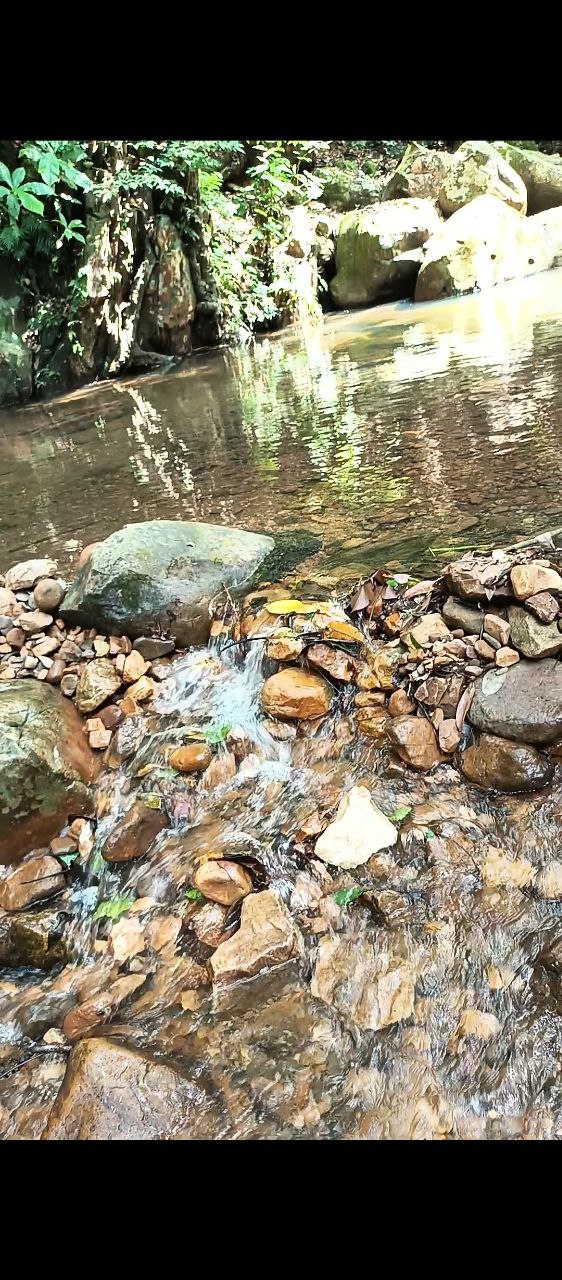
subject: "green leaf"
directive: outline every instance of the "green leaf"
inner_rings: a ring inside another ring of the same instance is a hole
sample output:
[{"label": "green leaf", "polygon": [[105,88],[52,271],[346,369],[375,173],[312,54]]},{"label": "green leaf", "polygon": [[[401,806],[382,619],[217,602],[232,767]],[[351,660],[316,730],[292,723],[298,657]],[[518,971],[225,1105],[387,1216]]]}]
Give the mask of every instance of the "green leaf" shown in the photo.
[{"label": "green leaf", "polygon": [[194,901],[202,900],[204,896],[197,888],[192,888],[185,891],[185,897],[191,900],[196,900]]},{"label": "green leaf", "polygon": [[116,920],[130,908],[134,902],[134,898],[130,897],[123,897],[103,901],[99,903],[93,915],[93,919],[107,919]]},{"label": "green leaf", "polygon": [[207,745],[219,745],[223,743],[230,732],[232,727],[230,723],[225,723],[220,725],[208,727],[204,732],[204,738]]},{"label": "green leaf", "polygon": [[397,809],[391,814],[389,820],[395,823],[400,823],[404,821],[412,811],[412,806],[404,806]]},{"label": "green leaf", "polygon": [[65,867],[69,867],[75,860],[78,856],[78,851],[76,851],[71,853],[58,855],[59,860]]},{"label": "green leaf", "polygon": [[333,899],[338,906],[346,906],[361,896],[363,890],[361,886],[356,885],[351,887],[339,890],[331,895]]},{"label": "green leaf", "polygon": [[7,204],[9,212],[14,220],[18,219],[20,211],[20,202],[16,195],[12,192],[10,192],[7,197]]},{"label": "green leaf", "polygon": [[37,166],[40,174],[45,183],[52,187],[56,182],[60,175],[60,163],[54,152],[47,152],[39,158],[37,162]]},{"label": "green leaf", "polygon": [[44,210],[44,204],[23,188],[19,188],[17,194],[22,206],[29,211],[43,216]]},{"label": "green leaf", "polygon": [[11,184],[14,189],[18,188],[25,180],[25,169],[22,167],[18,167],[11,176]]},{"label": "green leaf", "polygon": [[426,828],[424,832],[424,836],[426,840],[430,840],[434,838],[435,838],[435,834],[430,828]]},{"label": "green leaf", "polygon": [[0,181],[6,184],[8,188],[12,188],[12,180],[10,171],[4,163],[0,163]]},{"label": "green leaf", "polygon": [[37,194],[50,196],[54,194],[53,188],[42,182],[31,181],[24,184],[24,190]]}]

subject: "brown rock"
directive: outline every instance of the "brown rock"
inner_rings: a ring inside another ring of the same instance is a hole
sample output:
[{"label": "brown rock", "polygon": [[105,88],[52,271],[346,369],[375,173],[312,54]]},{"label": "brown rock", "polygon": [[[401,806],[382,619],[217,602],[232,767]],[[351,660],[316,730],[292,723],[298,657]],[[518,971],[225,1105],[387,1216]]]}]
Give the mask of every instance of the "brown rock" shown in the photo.
[{"label": "brown rock", "polygon": [[101,544],[98,542],[94,542],[93,544],[89,544],[84,547],[78,558],[78,568],[82,568],[90,558],[95,548]]},{"label": "brown rock", "polygon": [[193,884],[207,899],[225,906],[230,906],[244,898],[252,892],[253,886],[251,877],[245,868],[234,862],[221,859],[209,859],[198,868],[193,877]]},{"label": "brown rock", "polygon": [[440,751],[432,725],[424,718],[420,717],[403,715],[390,720],[387,727],[387,736],[391,744],[404,762],[419,770],[427,770],[442,762],[445,758]]},{"label": "brown rock", "polygon": [[60,684],[65,672],[65,662],[57,658],[53,660],[53,661],[47,673],[46,679],[49,684],[55,685]]},{"label": "brown rock", "polygon": [[477,639],[474,644],[474,649],[477,655],[482,661],[487,662],[494,661],[496,650],[483,639]]},{"label": "brown rock", "polygon": [[182,927],[182,920],[177,916],[169,914],[154,917],[145,927],[145,936],[148,944],[152,950],[158,953],[165,949],[173,948],[175,944]]},{"label": "brown rock", "polygon": [[490,734],[483,734],[461,754],[461,770],[470,781],[483,788],[511,792],[539,790],[553,777],[554,767],[547,757],[529,745]]},{"label": "brown rock", "polygon": [[128,688],[127,696],[131,698],[137,703],[142,703],[153,697],[155,690],[155,682],[148,676],[143,676]]},{"label": "brown rock", "polygon": [[136,801],[108,835],[101,849],[103,856],[108,862],[121,862],[143,857],[157,836],[169,823],[162,810],[149,808],[140,801]]},{"label": "brown rock", "polygon": [[114,730],[125,719],[122,711],[115,703],[101,709],[98,717],[101,722],[103,727],[107,729]]},{"label": "brown rock", "polygon": [[23,612],[19,615],[18,620],[19,627],[28,635],[32,635],[45,630],[52,624],[53,620],[52,615],[36,610],[28,612]]},{"label": "brown rock", "polygon": [[209,747],[203,742],[195,742],[186,746],[180,747],[171,752],[169,759],[169,765],[183,773],[201,772],[210,765],[212,758],[212,753]]},{"label": "brown rock", "polygon": [[17,608],[18,602],[13,591],[9,590],[4,587],[0,586],[0,614],[4,616],[11,617],[15,616],[14,611]]},{"label": "brown rock", "polygon": [[51,612],[57,609],[64,597],[65,593],[65,589],[61,582],[53,578],[47,577],[39,580],[34,589],[33,596],[34,602],[37,608],[47,612]]},{"label": "brown rock", "polygon": [[117,979],[106,990],[93,995],[68,1013],[62,1024],[63,1034],[72,1042],[85,1036],[88,1032],[110,1020],[115,1011],[123,1004],[125,1000],[146,982],[146,975],[129,974]]},{"label": "brown rock", "polygon": [[492,849],[487,856],[481,867],[481,876],[484,884],[491,888],[524,888],[531,884],[535,874],[535,870],[529,861],[519,858],[510,858],[502,854],[496,849]]},{"label": "brown rock", "polygon": [[133,649],[127,656],[123,668],[123,679],[125,683],[131,685],[139,681],[141,677],[145,675],[148,670],[150,665],[137,650]]},{"label": "brown rock", "polygon": [[520,660],[520,656],[517,651],[509,647],[500,647],[495,654],[495,662],[498,667],[503,668],[509,667]]},{"label": "brown rock", "polygon": [[366,706],[358,709],[357,714],[357,726],[360,732],[369,737],[376,739],[380,739],[384,737],[386,726],[389,718],[386,709],[381,706]]},{"label": "brown rock", "polygon": [[78,676],[73,674],[66,674],[62,676],[60,684],[61,691],[65,697],[71,698],[75,694],[78,683]]},{"label": "brown rock", "polygon": [[[161,1062],[109,1040],[90,1038],[75,1046],[70,1056],[64,1080],[41,1140],[128,1140],[132,1141],[163,1140],[176,1138],[203,1139],[210,1137],[208,1121],[209,1110],[216,1116],[216,1107],[196,1082],[185,1078]],[[229,1133],[228,1121],[224,1117],[215,1127],[216,1137]]]},{"label": "brown rock", "polygon": [[532,612],[537,619],[541,622],[547,624],[556,620],[560,611],[559,602],[548,591],[543,591],[533,596],[527,597],[525,601],[525,607]]},{"label": "brown rock", "polygon": [[439,726],[438,733],[439,746],[444,753],[453,753],[457,748],[459,744],[461,736],[454,719],[444,719]]},{"label": "brown rock", "polygon": [[227,913],[227,909],[218,903],[209,901],[203,904],[191,922],[194,933],[200,942],[211,947],[216,947],[220,944],[224,930]]},{"label": "brown rock", "polygon": [[59,862],[55,858],[48,855],[42,855],[25,861],[0,882],[0,907],[7,911],[21,911],[35,903],[41,902],[55,895],[65,887],[65,878]]},{"label": "brown rock", "polygon": [[266,652],[268,658],[277,661],[289,661],[296,660],[302,652],[304,647],[304,641],[301,637],[295,636],[291,633],[273,636],[267,643]]},{"label": "brown rock", "polygon": [[417,623],[402,633],[402,640],[414,649],[431,645],[435,641],[449,639],[451,634],[440,613],[427,614]]},{"label": "brown rock", "polygon": [[330,687],[321,677],[297,668],[287,668],[279,671],[267,680],[262,688],[261,699],[263,709],[267,715],[290,719],[314,719],[325,715],[329,710],[332,694]]},{"label": "brown rock", "polygon": [[76,690],[76,706],[80,712],[90,712],[96,710],[121,687],[121,681],[113,663],[109,658],[102,658],[91,661],[84,669],[79,679]]},{"label": "brown rock", "polygon": [[389,691],[394,689],[394,675],[398,666],[405,661],[404,652],[395,646],[386,645],[374,654],[367,649],[366,654],[367,663],[377,687]]},{"label": "brown rock", "polygon": [[322,643],[312,644],[307,650],[306,657],[308,664],[326,672],[334,679],[344,682],[350,682],[354,675],[354,664],[351,658],[344,652]]},{"label": "brown rock", "polygon": [[6,642],[13,648],[20,650],[25,644],[26,638],[25,633],[19,626],[8,631],[6,635]]},{"label": "brown rock", "polygon": [[82,656],[82,653],[78,645],[72,640],[67,638],[61,645],[58,651],[58,657],[68,663],[72,663],[80,660]]},{"label": "brown rock", "polygon": [[397,689],[391,694],[388,704],[388,711],[392,717],[410,714],[415,711],[415,703],[406,693],[404,689]]},{"label": "brown rock", "polygon": [[510,638],[510,625],[506,620],[492,613],[488,613],[484,615],[484,631],[495,640],[497,640],[502,647],[507,646]]},{"label": "brown rock", "polygon": [[262,970],[284,963],[302,954],[302,938],[286,907],[273,892],[266,890],[246,897],[242,906],[240,928],[231,938],[221,944],[214,953],[210,962],[215,982],[225,983],[236,979],[254,976]]},{"label": "brown rock", "polygon": [[516,566],[511,570],[511,581],[514,594],[518,600],[525,600],[542,592],[549,592],[553,591],[562,592],[562,578],[556,570],[544,567],[535,562],[529,564]]},{"label": "brown rock", "polygon": [[[355,697],[355,705],[359,708],[371,706],[384,706],[386,701],[386,696],[383,690],[373,690],[358,693]],[[390,699],[389,704],[389,709],[390,705]]]},{"label": "brown rock", "polygon": [[88,738],[90,747],[94,750],[105,750],[109,745],[111,741],[111,730],[103,728],[89,732]]},{"label": "brown rock", "polygon": [[56,562],[47,558],[21,562],[11,568],[5,576],[5,587],[11,591],[30,590],[40,578],[49,577],[56,573]]},{"label": "brown rock", "polygon": [[[511,593],[507,587],[497,585],[497,579],[505,573],[511,564],[508,557],[503,561],[491,563],[488,559],[479,559],[471,552],[460,560],[450,563],[445,572],[446,582],[450,591],[464,599],[488,601],[488,594],[493,591],[494,595],[498,600],[507,599]],[[463,625],[460,621],[457,625]]]},{"label": "brown rock", "polygon": [[223,751],[214,756],[211,762],[202,775],[200,782],[200,789],[209,791],[231,780],[236,774],[236,760],[233,752],[227,751]]},{"label": "brown rock", "polygon": [[[54,838],[50,843],[50,850],[53,855],[57,857],[77,851],[77,839],[71,835]],[[85,820],[77,820],[82,822]]]},{"label": "brown rock", "polygon": [[536,878],[534,886],[538,896],[545,899],[556,900],[562,898],[562,861],[553,860],[539,872]]},{"label": "brown rock", "polygon": [[336,1009],[339,1013],[362,1029],[376,1031],[409,1018],[413,1014],[416,973],[411,964],[376,951],[367,939],[328,935],[320,940],[311,986],[311,993]]}]

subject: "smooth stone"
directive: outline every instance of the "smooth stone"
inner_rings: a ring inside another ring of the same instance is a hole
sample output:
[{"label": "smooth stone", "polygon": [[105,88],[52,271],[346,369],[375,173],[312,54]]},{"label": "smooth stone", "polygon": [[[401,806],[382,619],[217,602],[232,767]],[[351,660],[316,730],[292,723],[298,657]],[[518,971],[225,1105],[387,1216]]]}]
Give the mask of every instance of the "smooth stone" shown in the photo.
[{"label": "smooth stone", "polygon": [[209,859],[196,870],[193,876],[193,885],[210,901],[226,906],[230,906],[244,898],[252,892],[253,887],[252,878],[245,868],[234,862],[222,859]]},{"label": "smooth stone", "polygon": [[34,610],[26,613],[22,612],[18,618],[18,625],[27,635],[32,635],[38,632],[44,632],[53,622],[53,616],[38,610]]},{"label": "smooth stone", "polygon": [[40,578],[53,577],[57,568],[56,562],[49,558],[43,558],[21,562],[11,568],[5,575],[5,588],[14,592],[20,590],[31,590]]},{"label": "smooth stone", "polygon": [[525,609],[517,606],[509,609],[508,614],[511,630],[511,642],[525,657],[536,660],[552,657],[562,651],[562,636],[556,623],[544,624]]},{"label": "smooth stone", "polygon": [[545,591],[547,592],[554,591],[562,592],[562,578],[556,570],[542,566],[533,561],[528,564],[516,566],[511,570],[511,581],[514,593],[518,600],[525,600],[529,597]]},{"label": "smooth stone", "polygon": [[440,216],[433,201],[421,199],[403,199],[374,204],[364,209],[356,209],[343,217],[339,226],[336,241],[336,273],[330,284],[330,293],[337,307],[344,307],[365,305],[389,298],[401,298],[411,296],[422,257],[422,246],[441,225]]},{"label": "smooth stone", "polygon": [[107,862],[123,862],[143,857],[161,831],[168,826],[167,815],[160,809],[153,809],[139,801],[134,802],[127,812],[122,816],[107,837],[101,847],[101,853]]},{"label": "smooth stone", "polygon": [[39,580],[34,588],[33,597],[34,602],[37,608],[46,612],[51,612],[57,609],[64,597],[65,593],[65,587],[59,580],[47,577]]},{"label": "smooth stone", "polygon": [[169,763],[172,767],[183,773],[203,772],[210,764],[212,759],[212,752],[207,744],[197,742],[176,749],[170,754]]},{"label": "smooth stone", "polygon": [[467,634],[479,633],[483,622],[483,615],[481,611],[466,604],[450,594],[443,607],[442,616],[451,629],[460,628]]},{"label": "smooth stone", "polygon": [[101,658],[90,661],[79,678],[76,689],[76,705],[79,711],[86,713],[94,711],[110,698],[121,686],[121,679],[112,661],[108,658]]},{"label": "smooth stone", "polygon": [[140,637],[134,642],[133,649],[138,651],[145,660],[150,662],[172,653],[175,649],[175,642],[171,639],[165,639],[157,637]]},{"label": "smooth stone", "polygon": [[373,803],[369,790],[363,786],[354,786],[342,798],[335,818],[318,838],[315,847],[315,856],[327,863],[346,869],[356,867],[365,863],[379,850],[395,844],[398,838],[398,830],[380,809]]},{"label": "smooth stone", "polygon": [[489,671],[475,681],[473,702],[468,713],[468,720],[478,729],[513,740],[530,742],[537,745],[553,743],[562,735],[562,665],[554,659],[550,658],[534,662],[523,660],[505,670]]},{"label": "smooth stone", "polygon": [[232,937],[221,943],[210,960],[214,981],[224,984],[237,979],[253,977],[264,969],[283,964],[302,955],[302,938],[286,906],[271,890],[265,891],[247,896],[242,903],[240,928]]},{"label": "smooth stone", "polygon": [[512,792],[539,790],[551,780],[554,772],[553,762],[530,745],[489,734],[482,734],[460,754],[461,771],[470,781],[483,788]]},{"label": "smooth stone", "polygon": [[328,712],[332,697],[332,690],[326,681],[321,677],[298,668],[287,668],[279,671],[265,681],[261,694],[261,701],[264,712],[269,716],[291,719],[311,719],[323,716]]},{"label": "smooth stone", "polygon": [[413,768],[421,770],[427,770],[444,761],[446,757],[440,751],[432,725],[424,717],[403,715],[389,720],[387,727],[387,735],[388,739],[402,760]]}]

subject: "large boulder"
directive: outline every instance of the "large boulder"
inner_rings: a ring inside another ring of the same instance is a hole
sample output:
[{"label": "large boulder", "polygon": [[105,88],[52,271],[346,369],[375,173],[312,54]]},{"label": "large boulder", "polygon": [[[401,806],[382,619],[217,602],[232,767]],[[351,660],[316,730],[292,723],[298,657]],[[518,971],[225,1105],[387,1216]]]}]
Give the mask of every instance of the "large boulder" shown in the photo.
[{"label": "large boulder", "polygon": [[494,143],[495,150],[509,163],[511,168],[520,176],[527,190],[527,212],[531,215],[562,205],[562,158],[558,156],[548,156],[541,152],[517,147],[505,142],[499,141]]},{"label": "large boulder", "polygon": [[441,226],[440,216],[432,200],[409,199],[388,201],[349,213],[341,221],[336,242],[336,274],[330,285],[331,296],[338,307],[365,305],[387,299],[408,297],[412,295],[416,277],[422,257],[422,246]]},{"label": "large boulder", "polygon": [[97,627],[100,631],[124,633],[134,638],[156,629],[169,629],[179,644],[205,644],[209,633],[209,601],[227,587],[232,591],[247,584],[274,546],[272,538],[243,530],[194,522],[156,520],[127,525],[96,545],[68,591],[60,611],[68,622]]},{"label": "large boulder", "polygon": [[468,715],[470,722],[479,729],[513,740],[541,744],[553,743],[562,736],[562,665],[556,659],[548,658],[538,661],[522,661],[504,670],[491,670],[475,681],[474,696]]},{"label": "large boulder", "polygon": [[37,847],[45,846],[57,834],[69,816],[75,817],[92,812],[93,799],[90,784],[94,781],[98,766],[83,731],[83,723],[75,708],[57,689],[39,682],[17,680],[0,685],[0,862],[10,862]]},{"label": "large boulder", "polygon": [[524,219],[504,202],[492,195],[481,195],[460,209],[429,239],[424,247],[422,263],[416,283],[415,300],[421,301],[486,289],[511,278],[530,275],[556,265],[559,253],[557,220],[546,223],[547,215]]},{"label": "large boulder", "polygon": [[485,789],[493,789],[508,792],[523,792],[539,790],[549,782],[554,772],[554,764],[544,755],[526,743],[516,742],[491,734],[482,734],[461,753],[460,760],[462,771],[470,781]]},{"label": "large boulder", "polygon": [[191,327],[195,314],[197,301],[187,256],[184,250],[180,234],[168,216],[162,215],[156,219],[153,247],[155,258],[144,296],[138,334],[140,344],[161,353],[176,356],[183,356],[191,350]]},{"label": "large boulder", "polygon": [[440,207],[446,215],[451,215],[482,194],[496,197],[520,214],[525,215],[527,207],[527,194],[524,182],[515,170],[488,142],[472,141],[462,144],[450,159],[438,195]]},{"label": "large boulder", "polygon": [[359,168],[353,163],[344,163],[334,167],[328,166],[316,170],[314,175],[322,185],[322,201],[329,209],[344,212],[369,205],[380,198],[382,180]]},{"label": "large boulder", "polygon": [[384,188],[381,200],[412,198],[428,198],[436,201],[452,158],[447,153],[429,149],[414,141],[407,146],[403,157]]}]

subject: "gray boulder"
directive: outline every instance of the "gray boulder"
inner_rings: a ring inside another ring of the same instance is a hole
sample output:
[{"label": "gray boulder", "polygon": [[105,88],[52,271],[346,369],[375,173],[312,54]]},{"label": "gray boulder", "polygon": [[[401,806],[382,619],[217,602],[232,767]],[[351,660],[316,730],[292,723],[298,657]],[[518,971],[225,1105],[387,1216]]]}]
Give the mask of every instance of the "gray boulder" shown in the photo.
[{"label": "gray boulder", "polygon": [[336,274],[330,285],[331,296],[338,307],[367,305],[387,299],[412,297],[416,278],[422,259],[422,246],[442,225],[440,216],[433,202],[425,199],[406,199],[388,201],[352,212],[342,218],[336,240]]},{"label": "gray boulder", "polygon": [[562,159],[559,155],[549,156],[538,151],[517,147],[505,142],[499,141],[493,143],[496,150],[509,164],[521,178],[527,190],[528,212],[531,215],[562,205]]},{"label": "gray boulder", "polygon": [[553,743],[562,736],[562,664],[551,658],[538,661],[521,661],[505,670],[491,670],[476,680],[474,698],[467,717],[474,726],[489,733],[513,740],[541,744]]},{"label": "gray boulder", "polygon": [[232,592],[247,585],[274,547],[273,538],[243,530],[194,522],[156,520],[127,525],[97,545],[69,589],[59,612],[70,623],[96,627],[103,632],[120,632],[135,638],[159,629],[169,630],[180,645],[205,643],[209,633],[208,602],[226,587]]}]

